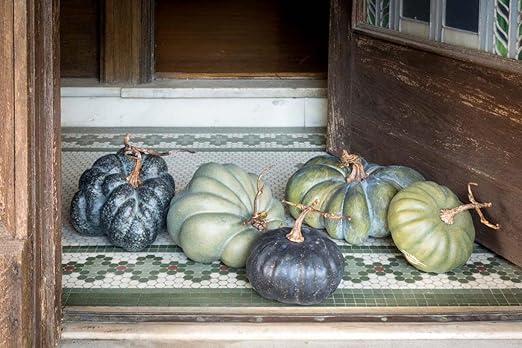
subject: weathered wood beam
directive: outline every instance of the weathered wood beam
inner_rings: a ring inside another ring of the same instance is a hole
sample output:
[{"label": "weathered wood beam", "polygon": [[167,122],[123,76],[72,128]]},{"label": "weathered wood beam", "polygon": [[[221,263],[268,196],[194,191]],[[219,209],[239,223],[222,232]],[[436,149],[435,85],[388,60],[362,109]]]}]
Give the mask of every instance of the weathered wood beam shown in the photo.
[{"label": "weathered wood beam", "polygon": [[339,153],[344,149],[349,149],[350,145],[350,116],[351,74],[350,70],[351,66],[351,51],[350,47],[351,33],[351,24],[352,0],[331,0],[330,13],[329,59],[328,74],[328,101],[327,144],[327,151],[333,153]]},{"label": "weathered wood beam", "polygon": [[101,70],[101,81],[105,83],[121,83],[128,84],[149,82],[153,77],[154,26],[154,0],[105,0],[102,6],[102,29],[100,66]]}]

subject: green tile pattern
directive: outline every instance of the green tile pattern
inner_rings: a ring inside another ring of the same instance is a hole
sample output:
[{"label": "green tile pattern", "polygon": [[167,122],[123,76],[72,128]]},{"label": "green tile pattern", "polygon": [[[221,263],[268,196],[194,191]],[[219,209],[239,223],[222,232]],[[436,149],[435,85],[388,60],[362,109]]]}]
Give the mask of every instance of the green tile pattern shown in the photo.
[{"label": "green tile pattern", "polygon": [[[62,296],[62,303],[68,306],[156,306],[201,307],[268,307],[280,307],[285,305],[276,302],[263,299],[251,289],[194,289],[189,292],[179,289],[100,289],[92,290],[86,289],[66,288]],[[521,306],[522,289],[465,289],[451,290],[431,289],[427,290],[411,289],[339,289],[324,302],[316,307],[382,307],[463,306]]]}]

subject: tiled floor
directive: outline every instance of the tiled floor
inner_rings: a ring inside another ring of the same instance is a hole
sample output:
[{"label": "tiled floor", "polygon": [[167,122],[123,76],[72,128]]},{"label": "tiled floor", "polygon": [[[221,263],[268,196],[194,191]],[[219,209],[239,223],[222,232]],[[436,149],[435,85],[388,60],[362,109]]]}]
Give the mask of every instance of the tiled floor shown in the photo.
[{"label": "tiled floor", "polygon": [[[251,289],[243,269],[231,269],[217,262],[208,265],[196,263],[186,258],[180,248],[174,245],[164,230],[152,246],[141,252],[130,253],[111,246],[104,237],[82,237],[73,230],[68,221],[68,207],[82,171],[89,167],[99,156],[120,148],[123,129],[65,129],[63,133],[63,201],[64,205],[63,248],[63,304],[68,305],[160,306],[280,306],[280,304],[262,299]],[[477,245],[471,258],[466,265],[455,271],[444,274],[429,274],[420,272],[407,264],[390,239],[375,239],[362,246],[352,246],[337,240],[346,258],[345,274],[339,288],[322,306],[367,306],[376,307],[419,306],[522,306],[522,270]],[[179,191],[188,183],[192,174],[200,164],[211,161],[224,163],[233,162],[252,172],[259,172],[268,165],[274,165],[274,169],[265,177],[277,197],[282,198],[286,181],[300,164],[324,151],[324,129],[274,129],[270,130],[248,129],[216,129],[204,131],[193,129],[152,129],[148,130],[135,130],[131,140],[141,145],[163,149],[183,147],[196,149],[196,154],[179,153],[166,159]]]}]

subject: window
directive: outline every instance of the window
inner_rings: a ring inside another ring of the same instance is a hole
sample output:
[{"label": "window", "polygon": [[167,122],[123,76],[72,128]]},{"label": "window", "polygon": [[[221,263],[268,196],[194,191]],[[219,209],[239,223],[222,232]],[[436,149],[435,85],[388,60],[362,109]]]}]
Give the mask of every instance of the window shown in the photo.
[{"label": "window", "polygon": [[368,24],[390,29],[406,34],[421,38],[489,52],[505,57],[522,60],[522,0],[365,0],[366,20]]}]

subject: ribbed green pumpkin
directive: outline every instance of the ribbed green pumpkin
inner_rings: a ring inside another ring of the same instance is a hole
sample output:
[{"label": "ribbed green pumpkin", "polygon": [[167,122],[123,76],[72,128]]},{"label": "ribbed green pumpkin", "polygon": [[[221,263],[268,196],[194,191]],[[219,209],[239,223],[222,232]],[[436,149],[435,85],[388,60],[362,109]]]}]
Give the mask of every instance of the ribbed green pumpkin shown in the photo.
[{"label": "ribbed green pumpkin", "polygon": [[[284,210],[281,203],[273,197],[269,187],[264,186],[261,194],[255,199],[258,188],[258,176],[252,174],[233,164],[206,163],[199,167],[185,191],[172,200],[167,219],[168,232],[176,244],[180,246],[189,258],[198,262],[208,263],[218,260],[231,267],[244,267],[252,244],[263,231],[282,227],[284,219]],[[259,219],[250,219],[257,214]],[[253,203],[257,201],[255,210]]]},{"label": "ribbed green pumpkin", "polygon": [[450,271],[463,265],[468,260],[472,253],[475,236],[475,231],[470,213],[466,211],[462,211],[455,215],[453,223],[444,222],[441,216],[441,210],[458,207],[462,204],[454,193],[446,187],[430,181],[415,183],[399,192],[391,201],[388,213],[388,222],[394,243],[404,255],[408,262],[418,269],[427,272],[441,273]]},{"label": "ribbed green pumpkin", "polygon": [[[349,154],[345,150],[340,158],[328,155],[312,158],[289,179],[286,188],[286,199],[291,202],[309,205],[317,199],[322,203],[317,209],[328,213],[347,216],[351,217],[351,221],[326,219],[319,214],[313,213],[306,216],[305,223],[314,228],[325,228],[331,237],[337,239],[344,239],[348,242],[356,245],[364,243],[368,237],[384,237],[389,235],[386,218],[389,203],[393,197],[400,189],[413,183],[424,179],[418,172],[410,168],[402,166],[381,166],[369,163],[358,156]],[[295,218],[299,215],[299,210],[290,207],[290,214]]]}]

